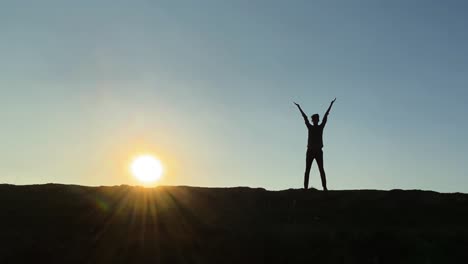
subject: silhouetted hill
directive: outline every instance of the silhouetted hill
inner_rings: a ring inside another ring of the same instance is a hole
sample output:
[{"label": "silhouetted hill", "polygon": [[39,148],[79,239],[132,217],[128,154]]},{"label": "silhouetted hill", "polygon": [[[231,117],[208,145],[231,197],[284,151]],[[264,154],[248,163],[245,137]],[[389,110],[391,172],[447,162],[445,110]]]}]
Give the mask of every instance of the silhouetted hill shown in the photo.
[{"label": "silhouetted hill", "polygon": [[468,194],[444,194],[427,191],[377,191],[371,190],[322,192],[310,190],[267,191],[263,189],[233,188],[162,187],[151,189],[125,186],[109,187],[89,187],[49,184],[29,186],[0,185],[0,263],[465,263],[468,258]]}]

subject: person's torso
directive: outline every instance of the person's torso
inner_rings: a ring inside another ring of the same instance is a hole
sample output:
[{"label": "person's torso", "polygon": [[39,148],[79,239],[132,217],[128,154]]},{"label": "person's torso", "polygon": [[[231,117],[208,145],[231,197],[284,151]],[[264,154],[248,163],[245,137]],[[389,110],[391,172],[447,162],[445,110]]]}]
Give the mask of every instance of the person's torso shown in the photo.
[{"label": "person's torso", "polygon": [[308,148],[317,149],[321,149],[323,146],[323,126],[321,125],[315,126],[311,125],[313,126],[308,127]]}]

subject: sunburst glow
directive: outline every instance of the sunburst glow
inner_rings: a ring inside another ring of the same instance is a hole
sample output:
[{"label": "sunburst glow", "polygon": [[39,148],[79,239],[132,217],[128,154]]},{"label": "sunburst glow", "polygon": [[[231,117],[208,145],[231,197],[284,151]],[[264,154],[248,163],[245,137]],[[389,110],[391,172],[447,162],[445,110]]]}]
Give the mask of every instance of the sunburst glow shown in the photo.
[{"label": "sunburst glow", "polygon": [[143,155],[135,158],[131,163],[130,170],[134,177],[140,181],[140,182],[148,184],[148,183],[152,183],[160,179],[163,173],[163,167],[161,163],[158,159],[153,156],[149,155]]}]

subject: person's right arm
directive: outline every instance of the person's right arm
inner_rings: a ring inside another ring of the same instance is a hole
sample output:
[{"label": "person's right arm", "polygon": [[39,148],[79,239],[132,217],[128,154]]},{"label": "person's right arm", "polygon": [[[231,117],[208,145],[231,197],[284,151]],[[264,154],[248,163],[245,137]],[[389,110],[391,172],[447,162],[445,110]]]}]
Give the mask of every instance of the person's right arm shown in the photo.
[{"label": "person's right arm", "polygon": [[298,104],[294,102],[294,103],[298,108],[301,113],[302,116],[304,120],[307,127],[311,126],[311,125],[307,117],[307,116],[302,109],[299,104]]}]

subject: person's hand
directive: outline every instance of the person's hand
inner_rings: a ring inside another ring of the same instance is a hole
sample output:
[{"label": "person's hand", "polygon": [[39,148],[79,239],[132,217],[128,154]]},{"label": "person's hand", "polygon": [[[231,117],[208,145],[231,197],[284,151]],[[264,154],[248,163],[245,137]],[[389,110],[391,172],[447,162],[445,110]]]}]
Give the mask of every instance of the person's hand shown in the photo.
[{"label": "person's hand", "polygon": [[331,104],[332,104],[336,101],[336,97],[335,96],[334,100],[332,100]]},{"label": "person's hand", "polygon": [[298,107],[300,107],[300,105],[295,102],[292,102]]}]

